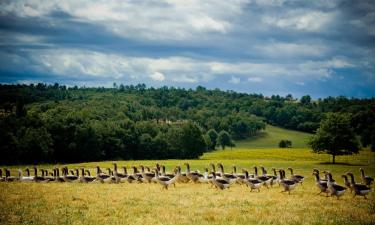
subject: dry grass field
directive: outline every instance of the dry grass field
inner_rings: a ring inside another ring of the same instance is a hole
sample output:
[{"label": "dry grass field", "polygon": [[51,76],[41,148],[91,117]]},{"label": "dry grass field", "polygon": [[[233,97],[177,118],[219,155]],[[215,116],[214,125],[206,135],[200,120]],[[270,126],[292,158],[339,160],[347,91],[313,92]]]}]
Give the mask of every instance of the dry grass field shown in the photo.
[{"label": "dry grass field", "polygon": [[[263,165],[267,167],[285,168],[292,165],[296,172],[307,176],[305,183],[294,190],[291,195],[280,193],[281,188],[277,186],[269,189],[262,188],[260,192],[251,192],[248,187],[235,184],[228,190],[217,190],[208,184],[178,184],[168,190],[163,190],[159,184],[131,184],[127,183],[115,184],[107,184],[93,183],[89,184],[73,183],[0,183],[0,224],[7,224],[373,224],[375,220],[375,193],[370,193],[368,201],[360,197],[353,198],[349,191],[339,200],[316,195],[317,191],[311,173],[312,168],[327,169],[331,171],[338,182],[342,184],[341,174],[348,171],[354,172],[359,182],[359,168],[363,167],[368,175],[375,176],[374,153],[366,150],[355,156],[337,157],[341,164],[333,165],[323,163],[330,158],[325,155],[317,155],[312,153],[307,149],[291,149],[287,150],[273,149],[233,149],[206,154],[199,160],[190,160],[192,168],[201,170],[211,162],[223,162],[229,172],[231,165],[235,164],[240,168],[249,168],[255,165]],[[70,164],[69,168],[82,167],[90,168],[94,172],[94,165],[99,165],[104,168],[110,167],[112,162]],[[154,165],[155,161],[118,161],[118,165]],[[167,165],[168,170],[178,164],[182,165],[185,161],[171,160],[157,162]],[[43,168],[50,168],[52,165],[44,165]]]}]

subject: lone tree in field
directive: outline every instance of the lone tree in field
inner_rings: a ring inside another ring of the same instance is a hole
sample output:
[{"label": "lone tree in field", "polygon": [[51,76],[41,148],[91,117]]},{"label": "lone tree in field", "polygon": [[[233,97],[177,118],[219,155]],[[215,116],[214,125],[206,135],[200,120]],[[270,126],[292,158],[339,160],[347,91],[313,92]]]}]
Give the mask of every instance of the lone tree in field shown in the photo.
[{"label": "lone tree in field", "polygon": [[325,152],[326,153],[332,155],[332,162],[334,165],[336,156],[345,155],[350,155],[355,154],[359,152],[359,144],[356,138],[355,134],[350,125],[350,119],[349,115],[335,113],[328,114],[326,119],[322,120],[318,129],[316,133],[310,140],[308,144],[310,145],[314,152],[319,153]]},{"label": "lone tree in field", "polygon": [[223,150],[224,150],[226,146],[227,146],[231,147],[232,145],[232,141],[230,136],[228,132],[224,131],[220,131],[217,138],[217,144],[221,146]]},{"label": "lone tree in field", "polygon": [[215,150],[215,146],[217,145],[217,140],[218,134],[215,129],[210,129],[207,133],[208,137],[209,136],[211,143],[209,147],[209,150]]}]

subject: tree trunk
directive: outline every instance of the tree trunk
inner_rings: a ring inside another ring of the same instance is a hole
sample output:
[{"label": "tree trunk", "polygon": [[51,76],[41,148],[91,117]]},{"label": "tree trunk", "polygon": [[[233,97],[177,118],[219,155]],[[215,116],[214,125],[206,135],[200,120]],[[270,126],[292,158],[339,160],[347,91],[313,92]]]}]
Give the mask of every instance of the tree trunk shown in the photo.
[{"label": "tree trunk", "polygon": [[335,154],[331,155],[333,156],[333,158],[332,161],[333,159],[332,163],[335,164]]}]

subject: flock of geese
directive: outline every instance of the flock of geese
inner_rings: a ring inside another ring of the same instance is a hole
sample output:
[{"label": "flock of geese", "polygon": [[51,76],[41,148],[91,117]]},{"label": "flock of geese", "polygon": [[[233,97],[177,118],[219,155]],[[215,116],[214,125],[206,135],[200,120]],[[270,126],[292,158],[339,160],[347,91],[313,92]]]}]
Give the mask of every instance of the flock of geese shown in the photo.
[{"label": "flock of geese", "polygon": [[[220,163],[216,164],[220,171],[217,172],[214,164],[210,163],[211,171],[206,168],[204,174],[197,171],[191,171],[189,163],[185,163],[186,171],[182,172],[180,166],[176,166],[173,173],[167,173],[164,165],[157,164],[152,170],[147,166],[140,165],[139,167],[132,166],[133,173],[128,173],[126,166],[122,166],[123,172],[119,172],[116,163],[113,163],[113,170],[107,167],[107,173],[104,173],[98,165],[96,168],[96,176],[92,176],[89,170],[83,168],[71,170],[66,166],[59,168],[55,167],[52,172],[42,168],[38,174],[38,167],[33,167],[33,176],[29,168],[25,168],[26,176],[23,176],[23,171],[19,168],[17,176],[11,176],[10,169],[4,169],[5,175],[3,177],[3,170],[0,169],[0,181],[7,182],[17,181],[26,182],[76,182],[89,183],[93,182],[108,183],[132,182],[153,183],[158,183],[167,190],[169,186],[178,183],[186,183],[190,182],[197,183],[208,183],[221,190],[229,188],[235,183],[246,185],[251,191],[256,190],[259,192],[262,187],[270,188],[276,184],[282,187],[282,192],[290,192],[295,189],[298,185],[303,183],[305,177],[298,174],[294,174],[293,169],[289,167],[290,175],[287,179],[285,170],[272,168],[272,174],[268,174],[264,167],[260,165],[261,174],[258,173],[258,167],[254,166],[254,173],[249,173],[247,169],[242,169],[242,173],[237,173],[237,169],[234,165],[231,173],[224,173],[224,166]],[[344,194],[348,189],[356,196],[362,196],[366,199],[366,195],[369,195],[374,178],[366,176],[364,171],[361,167],[360,170],[362,183],[356,183],[353,173],[349,172],[343,175],[344,185],[342,186],[336,183],[329,171],[323,171],[324,179],[320,178],[320,173],[318,169],[313,169],[313,174],[315,178],[315,183],[320,191],[318,194],[324,193],[328,196],[335,196],[338,198]]]}]

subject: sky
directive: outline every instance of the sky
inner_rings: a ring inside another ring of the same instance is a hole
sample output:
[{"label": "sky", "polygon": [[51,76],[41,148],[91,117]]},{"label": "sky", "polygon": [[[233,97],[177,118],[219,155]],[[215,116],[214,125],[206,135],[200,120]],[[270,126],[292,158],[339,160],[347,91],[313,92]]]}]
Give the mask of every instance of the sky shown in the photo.
[{"label": "sky", "polygon": [[114,83],[127,85],[142,83],[152,87],[170,86],[186,88],[194,88],[200,85],[210,89],[217,88],[249,93],[260,93],[267,96],[278,94],[284,96],[288,94],[298,97],[308,94],[314,98],[343,95],[349,97],[375,97],[375,0],[318,0],[308,1],[286,0],[104,0],[93,1],[73,0],[0,0],[0,83],[52,83],[56,82],[70,86],[98,86],[111,87]]}]

